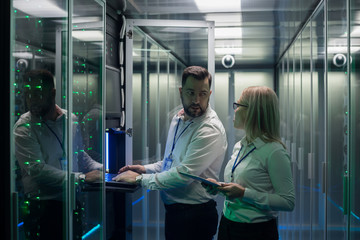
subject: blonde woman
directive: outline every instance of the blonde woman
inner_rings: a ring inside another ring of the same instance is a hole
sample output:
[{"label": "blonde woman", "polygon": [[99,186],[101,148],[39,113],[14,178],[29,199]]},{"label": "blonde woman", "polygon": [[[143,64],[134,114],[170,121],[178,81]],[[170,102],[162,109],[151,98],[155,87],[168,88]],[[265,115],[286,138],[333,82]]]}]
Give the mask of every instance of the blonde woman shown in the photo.
[{"label": "blonde woman", "polygon": [[[277,221],[278,211],[292,211],[294,207],[295,197],[289,156],[279,136],[279,128],[280,120],[279,116],[278,99],[275,92],[266,86],[246,88],[237,102],[233,104],[235,112],[234,121],[234,127],[238,129],[244,129],[246,133],[245,137],[235,144],[231,158],[227,164],[224,174],[225,183],[219,183],[221,187],[215,187],[206,186],[208,192],[215,194],[219,192],[226,196],[224,204],[223,215],[220,222],[218,237],[219,240],[237,239],[278,239]],[[208,180],[216,182],[213,178]]]}]

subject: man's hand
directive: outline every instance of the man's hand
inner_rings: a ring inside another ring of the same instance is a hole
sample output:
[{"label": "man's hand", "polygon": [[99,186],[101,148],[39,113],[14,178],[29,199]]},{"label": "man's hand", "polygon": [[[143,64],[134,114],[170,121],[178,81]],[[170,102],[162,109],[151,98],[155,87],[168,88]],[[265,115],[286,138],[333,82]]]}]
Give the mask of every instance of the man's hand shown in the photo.
[{"label": "man's hand", "polygon": [[139,173],[129,170],[125,172],[123,172],[121,173],[112,179],[113,180],[117,181],[118,183],[119,181],[131,183],[135,184],[136,182],[136,177],[140,175]]},{"label": "man's hand", "polygon": [[139,174],[143,174],[146,173],[146,170],[144,166],[140,165],[129,165],[125,166],[120,169],[118,173],[122,173],[130,170]]},{"label": "man's hand", "polygon": [[239,184],[235,183],[222,183],[221,187],[216,188],[226,196],[231,199],[234,198],[242,198],[244,194],[245,190],[245,188]]},{"label": "man's hand", "polygon": [[98,170],[94,170],[85,174],[86,178],[85,176],[85,182],[94,182],[102,179],[102,172]]}]

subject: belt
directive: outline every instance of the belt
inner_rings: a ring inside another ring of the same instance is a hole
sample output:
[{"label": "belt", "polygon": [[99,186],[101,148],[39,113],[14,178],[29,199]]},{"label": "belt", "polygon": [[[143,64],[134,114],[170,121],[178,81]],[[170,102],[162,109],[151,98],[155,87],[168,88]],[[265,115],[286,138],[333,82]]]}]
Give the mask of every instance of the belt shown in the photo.
[{"label": "belt", "polygon": [[205,203],[197,204],[186,204],[180,203],[168,204],[164,204],[166,210],[169,211],[179,211],[198,208],[216,207],[216,202],[213,200],[211,200]]}]

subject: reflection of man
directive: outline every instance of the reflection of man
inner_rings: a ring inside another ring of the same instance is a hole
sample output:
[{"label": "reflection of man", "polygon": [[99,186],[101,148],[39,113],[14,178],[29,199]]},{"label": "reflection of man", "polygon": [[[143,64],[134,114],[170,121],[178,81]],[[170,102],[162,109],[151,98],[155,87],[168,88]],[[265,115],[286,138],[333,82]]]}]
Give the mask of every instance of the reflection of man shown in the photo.
[{"label": "reflection of man", "polygon": [[[15,144],[15,150],[16,158],[20,166],[25,197],[28,205],[27,213],[24,217],[24,223],[25,235],[31,239],[62,239],[65,227],[62,218],[66,216],[65,203],[66,196],[64,191],[67,187],[65,183],[68,165],[66,152],[65,133],[66,133],[65,126],[67,119],[67,112],[55,104],[55,93],[54,82],[52,74],[44,70],[33,70],[25,75],[24,82],[24,91],[29,112],[23,114],[14,126]],[[90,182],[101,179],[101,171],[102,165],[92,160],[83,150],[81,142],[81,136],[77,126],[77,121],[75,116],[71,114],[73,126],[73,134],[72,139],[73,143],[72,147],[73,155],[72,170],[74,171],[74,177],[77,182],[81,181]],[[74,223],[80,219],[74,218]],[[75,235],[78,228],[74,229]]]},{"label": "reflection of man", "polygon": [[156,163],[143,166],[139,165],[126,166],[120,170],[121,174],[116,177],[116,181],[140,182],[142,186],[154,190],[161,190],[161,195],[164,202],[166,211],[165,220],[165,234],[167,239],[194,239],[198,240],[205,239],[211,239],[216,233],[218,218],[214,196],[209,195],[200,184],[179,173],[184,172],[207,178],[213,175],[217,180],[227,146],[226,134],[221,122],[209,104],[211,81],[211,76],[205,68],[194,66],[185,69],[182,78],[182,87],[179,89],[183,108],[172,120],[168,134],[165,152],[164,160]]}]

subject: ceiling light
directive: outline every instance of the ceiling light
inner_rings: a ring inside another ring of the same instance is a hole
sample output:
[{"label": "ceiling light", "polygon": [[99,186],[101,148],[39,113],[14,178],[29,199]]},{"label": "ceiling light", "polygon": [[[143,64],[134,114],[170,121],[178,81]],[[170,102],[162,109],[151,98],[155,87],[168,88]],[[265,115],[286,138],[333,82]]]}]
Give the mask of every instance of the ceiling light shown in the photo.
[{"label": "ceiling light", "polygon": [[242,48],[215,48],[215,51],[216,55],[237,55],[242,54]]},{"label": "ceiling light", "polygon": [[104,36],[102,31],[73,31],[72,34],[73,37],[81,41],[92,42],[100,42],[104,40]]},{"label": "ceiling light", "polygon": [[231,39],[242,38],[242,28],[236,27],[231,27],[229,28],[215,28],[215,39]]},{"label": "ceiling light", "polygon": [[14,9],[17,9],[23,12],[32,16],[46,18],[66,17],[68,12],[63,9],[62,9],[53,3],[49,1],[39,0],[14,0],[13,5]]},{"label": "ceiling light", "polygon": [[200,12],[237,12],[241,11],[241,0],[227,0],[219,2],[218,0],[194,0]]}]

